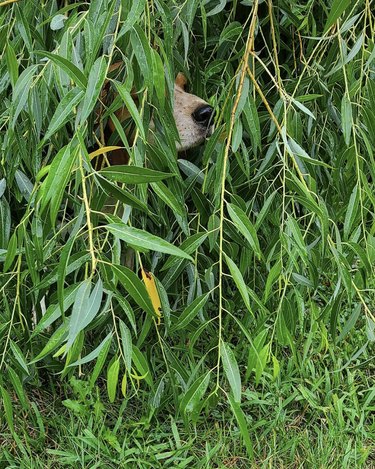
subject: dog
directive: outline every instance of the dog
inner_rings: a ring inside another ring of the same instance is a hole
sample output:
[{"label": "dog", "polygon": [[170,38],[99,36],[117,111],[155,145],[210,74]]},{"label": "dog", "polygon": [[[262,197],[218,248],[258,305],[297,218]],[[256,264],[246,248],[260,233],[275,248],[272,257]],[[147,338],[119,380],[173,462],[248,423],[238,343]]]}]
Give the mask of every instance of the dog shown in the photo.
[{"label": "dog", "polygon": [[[212,106],[198,96],[189,93],[185,91],[187,80],[183,73],[178,73],[174,86],[174,93],[173,114],[180,141],[176,141],[176,148],[178,152],[182,152],[199,145],[205,141],[213,133],[214,127],[213,121],[215,116],[215,112]],[[125,150],[114,150],[108,158],[110,165],[128,164],[128,156]],[[129,112],[124,106],[114,113],[121,124],[131,117]],[[109,129],[108,136],[115,131],[115,125],[109,117],[107,128]],[[115,63],[110,67],[110,71],[118,69],[122,63]],[[106,90],[101,99],[105,103],[108,91]],[[152,119],[149,126],[152,131],[154,127]],[[132,94],[136,99],[136,93]]]}]

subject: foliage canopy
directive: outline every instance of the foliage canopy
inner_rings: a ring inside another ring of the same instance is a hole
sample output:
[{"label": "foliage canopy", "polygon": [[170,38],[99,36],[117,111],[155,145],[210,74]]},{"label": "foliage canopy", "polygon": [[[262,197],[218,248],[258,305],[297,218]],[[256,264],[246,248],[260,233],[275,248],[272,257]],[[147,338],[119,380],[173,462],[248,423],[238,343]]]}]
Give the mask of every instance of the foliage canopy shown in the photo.
[{"label": "foliage canopy", "polygon": [[[370,1],[227,1],[194,0],[183,2],[164,0],[65,2],[33,0],[0,5],[0,44],[5,44],[0,63],[0,258],[2,270],[0,296],[0,382],[8,425],[13,426],[10,392],[30,410],[23,387],[39,384],[54,372],[61,380],[84,373],[91,389],[105,376],[109,401],[121,398],[143,402],[143,414],[166,412],[194,423],[226,401],[241,434],[249,457],[253,456],[251,422],[257,422],[257,411],[244,405],[252,400],[252,392],[262,391],[292,375],[297,377],[293,387],[295,407],[322,411],[336,406],[335,379],[353,366],[366,419],[374,389],[367,381],[369,347],[374,341],[374,286],[375,236],[374,210],[375,148],[374,20]],[[174,77],[183,70],[194,93],[208,100],[217,109],[216,131],[203,147],[176,156],[176,135],[171,106]],[[96,171],[91,163],[94,150],[114,145],[128,147],[131,166]],[[125,100],[135,126],[134,144],[115,119],[117,133],[108,141],[104,141],[104,123]],[[100,102],[100,91],[108,78],[116,87],[120,95],[108,106]],[[146,142],[151,116],[157,122],[153,144]],[[124,261],[129,247],[136,252],[134,267],[126,267]],[[138,277],[140,268],[152,272],[151,285]],[[109,72],[110,63],[123,61],[120,71]],[[115,204],[111,214],[104,208],[110,195]],[[139,90],[139,106],[132,101],[131,89]],[[161,318],[154,302],[160,300]]]}]

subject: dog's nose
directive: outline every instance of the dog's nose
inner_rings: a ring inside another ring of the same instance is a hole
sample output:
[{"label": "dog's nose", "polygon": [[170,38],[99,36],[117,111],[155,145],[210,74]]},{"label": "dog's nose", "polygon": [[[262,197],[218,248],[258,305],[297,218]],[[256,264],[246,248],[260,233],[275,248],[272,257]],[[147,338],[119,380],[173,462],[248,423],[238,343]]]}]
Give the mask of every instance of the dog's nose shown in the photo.
[{"label": "dog's nose", "polygon": [[203,126],[208,127],[213,124],[213,121],[215,113],[214,109],[209,105],[203,105],[195,110],[192,114],[193,119],[199,124]]}]

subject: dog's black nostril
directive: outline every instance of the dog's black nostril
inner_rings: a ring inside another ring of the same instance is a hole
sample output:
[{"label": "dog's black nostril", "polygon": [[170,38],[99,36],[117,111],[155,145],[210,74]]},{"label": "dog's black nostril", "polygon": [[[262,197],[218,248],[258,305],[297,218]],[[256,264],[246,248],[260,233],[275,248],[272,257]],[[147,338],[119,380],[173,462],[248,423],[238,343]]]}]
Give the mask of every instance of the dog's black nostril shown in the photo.
[{"label": "dog's black nostril", "polygon": [[192,114],[193,119],[198,123],[206,127],[207,127],[213,124],[213,121],[215,113],[214,109],[211,106],[207,105],[203,105],[194,111]]}]

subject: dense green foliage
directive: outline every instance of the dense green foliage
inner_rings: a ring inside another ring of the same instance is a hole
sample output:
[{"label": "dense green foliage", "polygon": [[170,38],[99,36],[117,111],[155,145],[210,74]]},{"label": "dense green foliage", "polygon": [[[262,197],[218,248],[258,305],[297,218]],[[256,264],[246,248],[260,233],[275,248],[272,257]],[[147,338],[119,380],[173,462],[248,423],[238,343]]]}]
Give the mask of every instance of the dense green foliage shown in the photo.
[{"label": "dense green foliage", "polygon": [[[2,400],[0,419],[0,462],[6,467],[49,467],[41,455],[47,446],[51,462],[78,467],[248,467],[251,460],[263,467],[371,467],[374,449],[375,231],[374,214],[375,144],[374,19],[370,0],[311,0],[307,2],[212,0],[95,0],[85,2],[31,1],[0,2],[0,92],[0,389]],[[216,109],[215,133],[202,147],[177,155],[172,111],[173,81],[180,70],[187,76],[191,91],[209,101]],[[130,166],[96,171],[89,158],[96,149],[111,145],[126,146],[130,155]],[[106,142],[104,128],[109,116],[125,101],[136,129],[133,143],[116,120],[117,132]],[[139,273],[142,267],[154,273],[162,314],[160,321]],[[101,90],[108,79],[120,97],[101,103]],[[146,141],[151,117],[157,124],[152,144]],[[110,63],[123,61],[121,69],[109,71]],[[133,103],[131,89],[139,90],[139,100]],[[111,212],[106,206],[110,195],[115,205]]]}]

